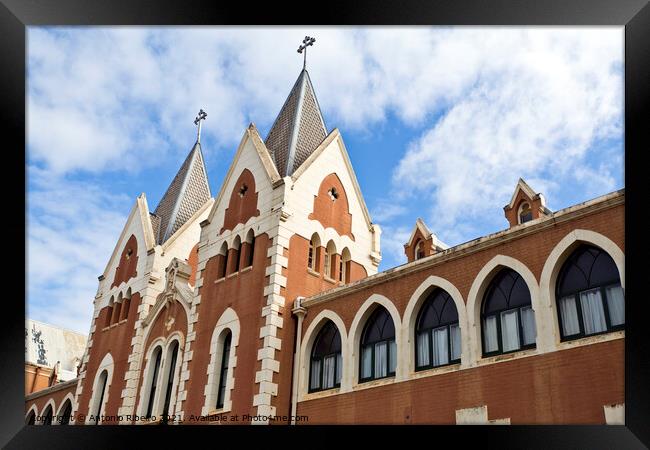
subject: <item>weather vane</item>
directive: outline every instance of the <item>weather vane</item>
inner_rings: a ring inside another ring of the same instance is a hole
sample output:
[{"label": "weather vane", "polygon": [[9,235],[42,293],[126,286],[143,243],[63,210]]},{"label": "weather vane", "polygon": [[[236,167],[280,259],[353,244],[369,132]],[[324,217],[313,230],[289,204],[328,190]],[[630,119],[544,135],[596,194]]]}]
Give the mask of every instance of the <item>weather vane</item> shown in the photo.
[{"label": "weather vane", "polygon": [[313,45],[315,41],[315,38],[307,36],[306,35],[302,42],[297,51],[299,53],[303,53],[304,50],[303,71],[306,67],[306,61],[307,47]]},{"label": "weather vane", "polygon": [[200,110],[197,116],[194,121],[194,125],[198,125],[197,134],[197,142],[200,143],[201,123],[201,121],[206,119],[207,115],[203,109],[200,109]]}]

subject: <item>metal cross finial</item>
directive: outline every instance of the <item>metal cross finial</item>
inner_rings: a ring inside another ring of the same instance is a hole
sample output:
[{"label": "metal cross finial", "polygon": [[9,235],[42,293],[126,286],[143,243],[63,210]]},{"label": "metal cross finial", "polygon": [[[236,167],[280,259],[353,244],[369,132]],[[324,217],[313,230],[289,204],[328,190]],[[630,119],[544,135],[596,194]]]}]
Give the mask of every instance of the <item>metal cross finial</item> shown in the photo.
[{"label": "metal cross finial", "polygon": [[303,69],[303,71],[306,67],[306,61],[307,47],[313,45],[315,41],[315,38],[307,36],[306,35],[302,42],[297,51],[299,53],[303,53],[304,50]]},{"label": "metal cross finial", "polygon": [[194,125],[198,125],[197,134],[197,142],[200,143],[201,123],[201,121],[206,119],[207,115],[203,109],[200,109],[200,110],[197,116],[194,121]]}]

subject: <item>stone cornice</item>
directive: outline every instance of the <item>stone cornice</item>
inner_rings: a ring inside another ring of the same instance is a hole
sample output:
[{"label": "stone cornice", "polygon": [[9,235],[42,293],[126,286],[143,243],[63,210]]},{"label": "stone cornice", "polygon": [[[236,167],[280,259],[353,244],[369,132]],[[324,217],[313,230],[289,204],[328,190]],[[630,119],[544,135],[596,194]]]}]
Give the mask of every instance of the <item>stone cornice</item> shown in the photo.
[{"label": "stone cornice", "polygon": [[620,205],[624,204],[625,200],[624,189],[617,191],[558,211],[548,216],[538,218],[532,221],[461,244],[413,262],[407,263],[341,287],[334,288],[307,298],[301,302],[301,306],[307,308],[346,295],[398,278],[427,269],[452,260],[534,234],[558,224],[573,220]]}]

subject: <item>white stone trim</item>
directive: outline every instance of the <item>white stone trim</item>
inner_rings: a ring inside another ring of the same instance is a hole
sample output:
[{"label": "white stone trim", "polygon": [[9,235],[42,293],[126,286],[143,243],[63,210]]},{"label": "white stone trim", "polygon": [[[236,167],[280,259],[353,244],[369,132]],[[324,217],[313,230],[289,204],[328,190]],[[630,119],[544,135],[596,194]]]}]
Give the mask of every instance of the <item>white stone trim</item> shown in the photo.
[{"label": "white stone trim", "polygon": [[[232,410],[232,402],[231,397],[235,382],[234,371],[237,364],[237,357],[236,352],[239,341],[240,331],[240,321],[235,311],[229,307],[223,313],[218,320],[212,335],[210,347],[210,360],[207,370],[208,379],[204,390],[205,398],[201,413],[203,416],[215,411],[227,412]],[[226,331],[230,331],[231,335],[231,341],[225,392],[224,403],[223,407],[217,410],[216,406],[218,394],[219,377],[221,370],[221,365],[223,353],[223,346]]]},{"label": "white stone trim", "polygon": [[37,425],[38,423],[36,419],[38,416],[38,409],[36,403],[34,402],[28,410],[25,415],[24,418],[25,423],[27,423],[27,420],[32,411],[34,412],[35,418],[34,425]]},{"label": "white stone trim", "polygon": [[330,310],[323,310],[311,321],[309,326],[306,330],[303,337],[300,349],[300,366],[296,375],[294,372],[294,376],[298,376],[298,401],[304,401],[309,389],[309,376],[311,353],[314,342],[318,334],[328,321],[332,321],[337,328],[341,338],[341,358],[342,364],[341,385],[338,389],[338,392],[348,392],[352,390],[352,376],[351,372],[353,367],[350,363],[350,349],[345,324],[338,314]]},{"label": "white stone trim", "polygon": [[604,412],[605,418],[605,423],[608,425],[625,425],[625,403],[620,404],[603,405]]},{"label": "white stone trim", "polygon": [[351,370],[347,370],[348,379],[342,380],[341,384],[345,383],[355,389],[357,386],[362,387],[359,383],[359,349],[361,336],[365,325],[369,317],[374,311],[376,305],[384,306],[389,313],[394,323],[397,353],[397,358],[396,371],[394,381],[398,381],[407,379],[407,357],[404,353],[403,333],[399,332],[402,328],[402,322],[398,311],[393,302],[384,296],[379,294],[372,294],[358,309],[350,328],[350,333],[348,341],[348,354],[351,355],[350,364]]},{"label": "white stone trim", "polygon": [[531,296],[531,305],[534,312],[536,324],[536,347],[539,354],[550,350],[549,342],[553,339],[552,331],[549,326],[547,317],[541,311],[539,285],[534,275],[527,266],[518,260],[509,256],[498,254],[485,264],[474,279],[469,292],[467,302],[468,330],[466,334],[470,351],[470,359],[467,363],[471,366],[477,365],[482,358],[481,321],[480,319],[483,296],[493,278],[502,267],[509,268],[517,272],[523,279],[527,285]]},{"label": "white stone trim", "polygon": [[588,244],[596,246],[610,255],[618,268],[622,288],[625,290],[625,272],[624,268],[625,258],[623,251],[610,239],[599,233],[590,230],[576,229],[568,233],[553,249],[547,258],[540,277],[540,305],[545,317],[545,321],[548,325],[553,336],[547,344],[549,351],[557,349],[561,346],[561,335],[555,295],[555,288],[558,275],[564,263],[575,249],[582,244]]},{"label": "white stone trim", "polygon": [[184,354],[183,348],[184,340],[183,335],[180,331],[176,331],[166,338],[160,337],[156,338],[150,345],[146,353],[145,376],[142,384],[139,389],[140,393],[137,410],[139,415],[144,416],[146,413],[146,406],[149,400],[149,395],[148,390],[151,385],[153,374],[153,369],[151,366],[152,356],[157,347],[161,347],[161,358],[156,391],[153,402],[152,415],[157,417],[161,415],[164,404],[164,397],[165,393],[163,387],[167,385],[169,368],[169,361],[171,348],[174,342],[178,342],[178,352],[173,375],[174,379],[172,386],[172,393],[170,398],[169,415],[174,415],[177,406],[176,403],[181,368]]},{"label": "white stone trim", "polygon": [[481,406],[473,407],[456,410],[456,425],[510,425],[510,418],[488,419],[488,409],[486,404]]},{"label": "white stone trim", "polygon": [[[56,413],[56,418],[57,418],[61,417],[65,403],[69,400],[71,405],[71,411],[70,424],[74,423],[73,422],[74,416],[74,407],[75,401],[74,396],[72,393],[68,393],[62,400]],[[55,423],[54,421],[53,424],[58,425],[59,425],[58,419]]]},{"label": "white stone trim", "polygon": [[427,298],[428,292],[434,288],[438,288],[442,289],[450,295],[454,302],[457,310],[461,335],[461,367],[469,367],[471,358],[470,340],[467,338],[469,327],[468,323],[466,305],[460,292],[452,283],[445,279],[438,276],[428,276],[418,287],[412,295],[405,309],[401,333],[406,346],[402,351],[406,354],[407,368],[408,373],[412,376],[415,371],[415,329],[417,318],[423,304]]},{"label": "white stone trim", "polygon": [[[146,412],[144,404],[148,404],[150,395],[149,391],[149,387],[151,384],[153,376],[153,371],[151,366],[151,362],[154,351],[159,347],[163,353],[165,343],[163,338],[158,338],[152,342],[148,350],[145,354],[144,365],[144,377],[141,387],[140,385],[139,402],[136,410],[138,416],[144,416]],[[162,367],[162,360],[163,356],[161,352],[161,369]]]},{"label": "white stone trim", "polygon": [[55,422],[56,406],[54,401],[51,397],[46,403],[43,408],[41,414],[42,416],[40,421],[36,422],[35,423],[39,425],[43,425],[44,423],[43,422],[45,414],[49,406],[50,408],[51,406],[53,418],[52,419],[52,424],[56,423]]},{"label": "white stone trim", "polygon": [[[92,424],[91,416],[94,416],[98,406],[99,406],[99,414],[100,416],[105,414],[105,408],[108,402],[114,367],[114,362],[111,354],[107,353],[104,357],[96,370],[92,388],[92,394],[89,399],[88,410],[85,421],[86,424]],[[107,374],[105,389],[101,405],[96,405],[99,401],[99,396],[102,396],[97,391],[99,381],[100,377],[104,370],[106,370]]]}]

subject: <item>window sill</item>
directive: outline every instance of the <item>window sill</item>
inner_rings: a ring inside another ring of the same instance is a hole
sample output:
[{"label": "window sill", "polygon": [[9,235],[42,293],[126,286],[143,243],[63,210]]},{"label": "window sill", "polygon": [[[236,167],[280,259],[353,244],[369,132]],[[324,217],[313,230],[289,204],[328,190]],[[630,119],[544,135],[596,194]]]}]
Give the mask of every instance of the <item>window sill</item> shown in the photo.
[{"label": "window sill", "polygon": [[306,401],[336,395],[340,393],[340,387],[335,387],[337,388],[333,388],[325,390],[306,393],[301,401]]},{"label": "window sill", "polygon": [[362,382],[358,382],[352,387],[352,391],[362,390],[365,389],[372,388],[385,385],[394,384],[396,381],[396,377],[394,375],[379,379],[366,381]]},{"label": "window sill", "polygon": [[483,357],[479,360],[477,366],[479,366],[517,359],[523,357],[536,355],[540,354],[536,347],[522,350],[515,351],[507,353],[494,355]]},{"label": "window sill", "polygon": [[226,276],[225,278],[228,279],[232,278],[238,275],[239,275],[239,271],[235,272],[234,272]]},{"label": "window sill", "polygon": [[227,278],[225,277],[221,277],[223,278],[219,278],[214,281],[215,284],[222,282]]},{"label": "window sill", "polygon": [[253,266],[251,265],[252,266],[248,266],[240,270],[239,273],[244,273],[248,272],[252,270]]},{"label": "window sill", "polygon": [[408,378],[409,379],[417,379],[457,371],[461,369],[461,362],[455,362],[453,363],[444,365],[410,372]]},{"label": "window sill", "polygon": [[335,279],[328,277],[330,276],[324,275],[323,280],[331,284],[338,284],[338,283]]},{"label": "window sill", "polygon": [[619,330],[611,332],[595,335],[578,338],[576,339],[559,342],[556,346],[557,350],[563,350],[588,345],[619,339],[625,338],[625,330]]},{"label": "window sill", "polygon": [[123,319],[117,323],[119,324],[117,325],[125,323],[128,321],[128,318],[125,318]]},{"label": "window sill", "polygon": [[310,268],[307,268],[307,273],[318,278],[320,278],[320,273]]}]

